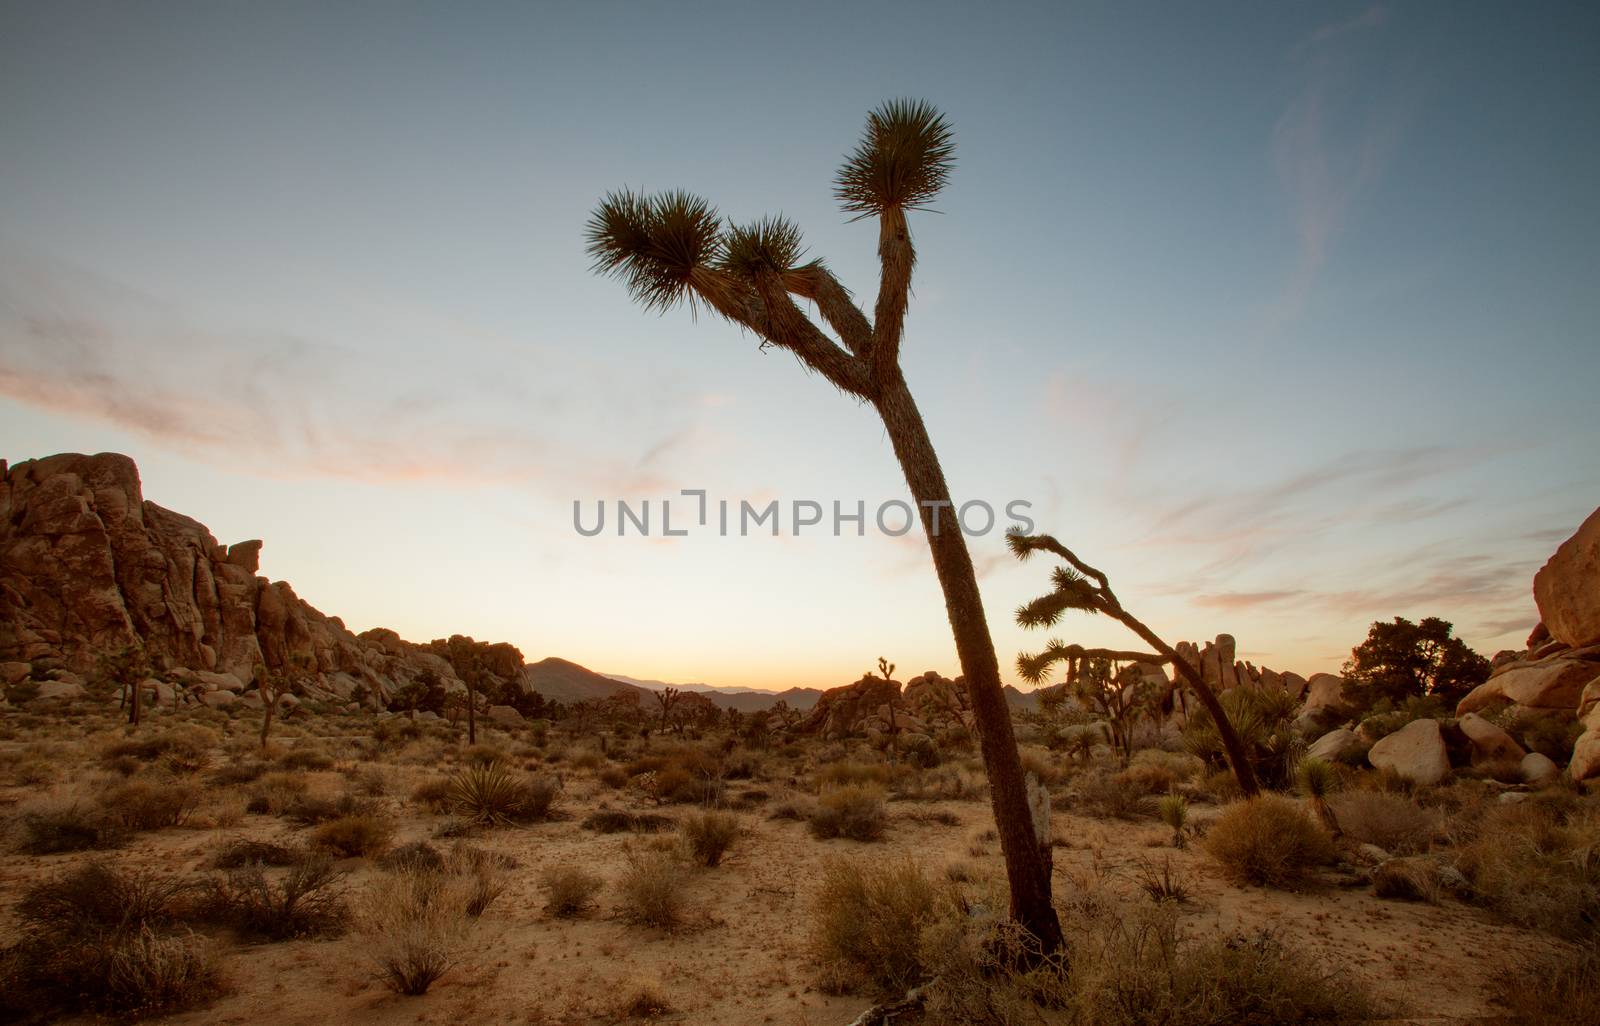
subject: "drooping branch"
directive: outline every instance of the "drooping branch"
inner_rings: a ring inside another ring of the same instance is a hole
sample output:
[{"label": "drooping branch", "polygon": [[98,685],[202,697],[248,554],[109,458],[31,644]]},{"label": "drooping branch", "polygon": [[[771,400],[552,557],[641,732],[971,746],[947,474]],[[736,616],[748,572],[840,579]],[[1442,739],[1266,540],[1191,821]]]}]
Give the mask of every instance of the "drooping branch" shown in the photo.
[{"label": "drooping branch", "polygon": [[[1010,532],[1006,539],[1017,559],[1025,561],[1035,551],[1048,551],[1065,561],[1072,569],[1058,568],[1053,575],[1054,590],[1018,609],[1016,619],[1025,628],[1053,624],[1068,610],[1102,613],[1116,619],[1157,651],[1185,679],[1213,719],[1242,792],[1248,797],[1259,793],[1259,784],[1237,733],[1217,697],[1198,671],[1142,622],[1121,607],[1104,573],[1086,563],[1051,536]],[[1050,648],[1039,656],[1019,658],[1019,672],[1027,679],[1040,680],[1050,664],[1066,656],[1055,656]]]}]

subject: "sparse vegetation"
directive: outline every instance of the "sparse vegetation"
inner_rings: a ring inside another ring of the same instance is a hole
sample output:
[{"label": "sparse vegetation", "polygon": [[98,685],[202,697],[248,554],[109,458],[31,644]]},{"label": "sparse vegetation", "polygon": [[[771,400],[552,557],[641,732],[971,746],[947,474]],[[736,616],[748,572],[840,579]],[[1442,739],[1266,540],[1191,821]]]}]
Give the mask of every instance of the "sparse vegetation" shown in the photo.
[{"label": "sparse vegetation", "polygon": [[630,921],[670,931],[681,924],[685,908],[684,879],[681,867],[669,852],[659,849],[633,849],[627,852],[626,865],[616,885],[622,915]]},{"label": "sparse vegetation", "polygon": [[694,860],[707,867],[716,867],[740,834],[741,822],[735,815],[713,811],[691,814],[682,821],[680,830],[688,851]]},{"label": "sparse vegetation", "polygon": [[884,802],[884,793],[880,788],[864,785],[846,785],[824,792],[817,800],[809,816],[809,827],[813,836],[820,839],[843,838],[860,841],[875,841],[881,839],[887,826],[887,814]]},{"label": "sparse vegetation", "polygon": [[823,965],[823,986],[836,992],[865,984],[881,992],[898,994],[929,975],[922,933],[950,908],[951,895],[925,873],[920,865],[906,860],[883,862],[830,858],[821,868],[820,883],[811,911],[810,933],[812,954]]},{"label": "sparse vegetation", "polygon": [[568,918],[580,915],[593,907],[595,897],[604,885],[604,881],[598,876],[579,867],[567,865],[558,865],[546,868],[541,874],[541,884],[547,895],[546,911],[555,917]]}]

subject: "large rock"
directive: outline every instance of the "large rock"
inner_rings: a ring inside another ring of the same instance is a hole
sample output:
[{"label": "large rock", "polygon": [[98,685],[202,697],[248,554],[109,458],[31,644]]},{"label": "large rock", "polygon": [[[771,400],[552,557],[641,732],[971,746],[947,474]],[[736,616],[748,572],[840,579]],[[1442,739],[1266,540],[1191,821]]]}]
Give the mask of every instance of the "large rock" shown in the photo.
[{"label": "large rock", "polygon": [[1522,758],[1520,765],[1520,774],[1524,782],[1534,785],[1541,785],[1549,782],[1560,776],[1560,767],[1547,756],[1538,752],[1530,752]]},{"label": "large rock", "polygon": [[1375,768],[1388,768],[1414,783],[1425,785],[1437,784],[1451,769],[1444,738],[1438,721],[1430,719],[1419,719],[1408,724],[1374,744],[1368,754],[1368,760]]},{"label": "large rock", "polygon": [[81,698],[85,696],[85,689],[82,684],[69,681],[50,680],[39,683],[36,700],[64,700]]},{"label": "large rock", "polygon": [[1504,729],[1473,712],[1459,718],[1458,725],[1470,743],[1473,763],[1504,761],[1521,761],[1526,752]]},{"label": "large rock", "polygon": [[1600,777],[1600,729],[1591,728],[1581,735],[1576,741],[1568,767],[1569,776],[1575,781],[1582,781]]},{"label": "large rock", "polygon": [[513,728],[521,726],[525,723],[525,719],[519,710],[509,705],[490,705],[486,711],[485,716],[491,722],[502,727]]},{"label": "large rock", "polygon": [[1544,660],[1506,664],[1485,682],[1460,700],[1456,709],[1457,717],[1481,711],[1503,700],[1534,709],[1576,710],[1586,684],[1597,675],[1600,667],[1585,654],[1565,653]]},{"label": "large rock", "polygon": [[859,735],[864,736],[868,729],[882,730],[887,726],[880,717],[879,708],[892,701],[898,707],[903,706],[900,682],[867,675],[855,683],[825,690],[810,714],[795,727],[797,731],[830,739]]},{"label": "large rock", "polygon": [[1600,508],[1596,508],[1568,540],[1563,542],[1534,577],[1533,591],[1542,621],[1553,638],[1575,648],[1600,642]]},{"label": "large rock", "polygon": [[1366,746],[1356,733],[1345,727],[1339,727],[1325,734],[1310,746],[1306,752],[1307,757],[1327,762],[1346,761],[1362,751]]},{"label": "large rock", "polygon": [[424,674],[433,674],[448,691],[463,687],[453,660],[458,654],[488,676],[486,687],[514,686],[522,669],[522,655],[511,645],[492,645],[458,637],[418,646],[382,629],[353,635],[338,617],[325,615],[297,596],[289,585],[257,576],[262,545],[257,539],[223,546],[202,524],[144,499],[137,468],[127,456],[63,454],[9,466],[0,460],[0,676],[15,675],[42,658],[83,674],[92,671],[101,656],[138,643],[167,677],[237,694],[259,665],[293,674],[309,696],[342,700],[358,691],[373,706]]},{"label": "large rock", "polygon": [[1307,683],[1306,698],[1296,722],[1304,728],[1325,726],[1347,719],[1354,714],[1355,705],[1345,694],[1346,679],[1332,674],[1319,673],[1312,676]]},{"label": "large rock", "polygon": [[215,709],[223,709],[242,703],[239,695],[231,691],[221,690],[207,691],[201,696],[201,700],[207,707]]}]

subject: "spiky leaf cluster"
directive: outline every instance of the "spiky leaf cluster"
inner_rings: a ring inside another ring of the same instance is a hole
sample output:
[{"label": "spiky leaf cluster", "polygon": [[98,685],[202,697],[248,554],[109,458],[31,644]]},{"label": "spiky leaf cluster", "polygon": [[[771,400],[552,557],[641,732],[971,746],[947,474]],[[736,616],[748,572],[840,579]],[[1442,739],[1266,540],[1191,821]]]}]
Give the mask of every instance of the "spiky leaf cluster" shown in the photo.
[{"label": "spiky leaf cluster", "polygon": [[950,126],[937,109],[925,101],[901,99],[889,102],[869,114],[865,134],[835,176],[835,195],[845,211],[864,217],[890,210],[920,209],[946,185],[954,165],[954,141]]},{"label": "spiky leaf cluster", "polygon": [[720,261],[724,247],[721,216],[705,199],[677,189],[649,196],[626,189],[609,193],[600,203],[586,227],[587,248],[594,271],[623,280],[633,298],[648,309],[665,310],[681,300],[695,301],[691,281],[696,271]]}]

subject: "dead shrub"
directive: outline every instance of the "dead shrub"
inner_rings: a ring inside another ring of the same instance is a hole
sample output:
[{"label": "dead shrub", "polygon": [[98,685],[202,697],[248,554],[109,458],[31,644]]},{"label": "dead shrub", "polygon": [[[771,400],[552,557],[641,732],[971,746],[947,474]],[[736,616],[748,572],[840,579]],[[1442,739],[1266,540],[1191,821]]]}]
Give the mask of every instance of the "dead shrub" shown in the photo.
[{"label": "dead shrub", "polygon": [[652,1019],[671,1013],[673,1009],[659,983],[652,979],[639,978],[632,981],[623,989],[617,1010],[619,1015],[628,1018]]},{"label": "dead shrub", "polygon": [[836,993],[864,983],[879,991],[897,994],[924,979],[928,972],[922,942],[923,931],[950,906],[950,893],[932,880],[915,861],[904,860],[876,863],[831,857],[822,867],[820,884],[810,910],[810,949],[823,967],[823,986]]},{"label": "dead shrub", "polygon": [[1474,832],[1456,851],[1456,863],[1471,885],[1471,899],[1513,923],[1578,941],[1600,936],[1600,811],[1589,809],[1563,813],[1561,803],[1546,804],[1529,800],[1513,805],[1497,805],[1487,810],[1470,829]]},{"label": "dead shrub", "polygon": [[846,785],[824,792],[817,800],[809,815],[809,831],[818,839],[846,838],[859,841],[876,841],[882,839],[887,825],[887,814],[884,802],[884,792],[880,787],[863,785]]},{"label": "dead shrub", "polygon": [[369,885],[362,902],[359,925],[380,982],[397,993],[410,996],[422,995],[454,965],[473,920],[467,909],[472,899],[470,885],[459,877],[431,872],[401,871],[382,876]]},{"label": "dead shrub", "polygon": [[217,869],[236,869],[251,865],[281,867],[295,864],[306,857],[302,850],[274,843],[240,838],[224,843],[212,857],[211,866]]},{"label": "dead shrub", "polygon": [[159,778],[147,779],[142,777],[115,786],[100,796],[99,803],[107,817],[125,829],[133,831],[151,831],[183,825],[201,804],[201,790],[191,783]]},{"label": "dead shrub", "polygon": [[1303,881],[1313,867],[1330,862],[1334,853],[1330,838],[1299,803],[1275,794],[1264,795],[1227,806],[1211,825],[1204,840],[1205,850],[1224,873],[1236,883],[1286,888]]},{"label": "dead shrub", "polygon": [[335,766],[335,759],[326,752],[317,748],[296,748],[289,751],[278,760],[279,767],[284,770],[323,771],[331,769]]},{"label": "dead shrub", "polygon": [[626,866],[616,885],[621,904],[620,911],[623,916],[633,922],[669,931],[681,923],[684,909],[684,875],[678,862],[667,851],[630,849],[626,854]]},{"label": "dead shrub", "polygon": [[274,941],[313,936],[332,936],[344,932],[349,914],[337,873],[327,858],[315,857],[296,863],[277,881],[270,880],[261,865],[251,865],[214,879],[203,906],[205,918],[230,926],[242,934]]},{"label": "dead shrub", "polygon": [[1442,820],[1436,812],[1421,807],[1406,796],[1382,791],[1352,790],[1333,795],[1328,802],[1341,829],[1349,837],[1359,842],[1373,844],[1393,854],[1404,855],[1425,850],[1440,832]]},{"label": "dead shrub", "polygon": [[303,773],[270,772],[262,775],[250,788],[247,812],[277,816],[282,814],[307,793],[309,782]]},{"label": "dead shrub", "polygon": [[139,870],[125,869],[101,858],[66,871],[29,888],[18,903],[15,912],[25,924],[59,933],[73,933],[96,930],[136,930],[151,926],[169,926],[190,914],[193,886],[184,881]]},{"label": "dead shrub", "polygon": [[1112,773],[1100,768],[1080,776],[1076,782],[1076,804],[1088,815],[1106,818],[1132,820],[1150,815],[1155,810],[1145,786],[1147,780],[1142,777],[1130,777],[1125,773]]},{"label": "dead shrub", "polygon": [[309,843],[311,848],[341,858],[369,858],[382,854],[387,848],[393,835],[394,827],[392,822],[385,818],[369,814],[343,816],[321,824],[312,832]]},{"label": "dead shrub", "polygon": [[560,918],[570,918],[578,916],[593,907],[595,897],[603,886],[603,879],[579,867],[560,865],[548,867],[541,872],[541,884],[547,895],[545,910],[553,916]]},{"label": "dead shrub", "polygon": [[678,824],[675,820],[666,816],[650,813],[636,814],[618,810],[599,810],[586,817],[581,824],[582,828],[605,834],[627,832],[651,834],[675,829]]},{"label": "dead shrub", "polygon": [[349,817],[374,815],[379,805],[372,799],[345,792],[337,797],[305,796],[294,799],[283,811],[283,816],[299,826],[314,826]]},{"label": "dead shrub", "polygon": [[1539,960],[1531,961],[1500,971],[1492,980],[1493,1001],[1506,1010],[1505,1026],[1589,1026],[1600,1021],[1600,939],[1594,939],[1571,950],[1558,952]]},{"label": "dead shrub", "polygon": [[161,935],[148,928],[63,935],[31,934],[7,951],[6,984],[8,1011],[23,1015],[31,1013],[43,1022],[82,1012],[134,1019],[170,1014],[205,1005],[225,991],[225,982],[214,946],[191,933]]},{"label": "dead shrub", "polygon": [[17,821],[18,834],[17,849],[21,854],[40,855],[113,848],[122,843],[125,832],[101,810],[87,807],[75,802],[62,803],[46,803],[23,810]]},{"label": "dead shrub", "polygon": [[448,811],[452,806],[452,780],[448,777],[436,777],[425,781],[415,787],[411,794],[411,800],[431,812],[438,813]]},{"label": "dead shrub", "polygon": [[682,838],[689,853],[699,864],[713,868],[719,865],[722,858],[741,833],[741,824],[738,817],[732,814],[711,811],[691,814],[682,821],[680,828]]}]

